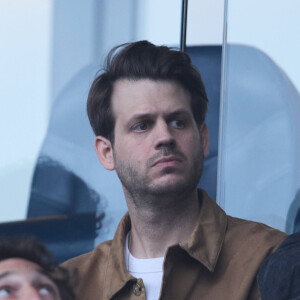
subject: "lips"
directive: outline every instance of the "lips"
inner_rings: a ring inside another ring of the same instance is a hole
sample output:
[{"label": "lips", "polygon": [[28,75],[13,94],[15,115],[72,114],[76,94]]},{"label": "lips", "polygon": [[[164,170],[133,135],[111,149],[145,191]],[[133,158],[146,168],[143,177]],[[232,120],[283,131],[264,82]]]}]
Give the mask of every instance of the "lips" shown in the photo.
[{"label": "lips", "polygon": [[157,160],[156,160],[152,166],[152,167],[157,166],[172,166],[178,163],[182,162],[182,160],[175,156],[169,156],[161,158]]}]

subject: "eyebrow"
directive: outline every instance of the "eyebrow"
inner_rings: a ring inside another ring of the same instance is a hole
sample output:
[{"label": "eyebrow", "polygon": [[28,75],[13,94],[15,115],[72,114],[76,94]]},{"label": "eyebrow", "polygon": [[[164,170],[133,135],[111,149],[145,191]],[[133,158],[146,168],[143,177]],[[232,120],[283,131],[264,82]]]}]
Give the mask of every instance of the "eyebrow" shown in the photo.
[{"label": "eyebrow", "polygon": [[[134,115],[133,115],[128,122],[128,124],[130,124],[135,121],[144,119],[151,118],[157,114],[154,113],[138,113]],[[164,114],[166,118],[171,118],[171,117],[183,114],[186,115],[190,115],[188,111],[185,109],[177,109],[177,110]]]},{"label": "eyebrow", "polygon": [[167,118],[171,118],[175,116],[182,115],[190,115],[190,113],[185,109],[179,109],[177,110],[176,110],[168,114],[167,113]]},{"label": "eyebrow", "polygon": [[0,279],[4,278],[11,275],[15,274],[17,272],[12,271],[9,271],[5,272],[1,274],[0,275]]},{"label": "eyebrow", "polygon": [[[16,271],[7,271],[1,274],[0,275],[0,280],[11,275],[14,275],[19,273]],[[50,277],[47,274],[41,270],[34,270],[34,272],[39,273],[37,274],[42,275],[48,278]]]}]

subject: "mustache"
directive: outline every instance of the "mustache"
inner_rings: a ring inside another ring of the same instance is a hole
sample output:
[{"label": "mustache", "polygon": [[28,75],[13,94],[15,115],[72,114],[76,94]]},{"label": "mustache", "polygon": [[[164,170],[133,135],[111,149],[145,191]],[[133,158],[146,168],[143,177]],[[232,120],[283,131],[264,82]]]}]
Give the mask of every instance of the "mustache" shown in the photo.
[{"label": "mustache", "polygon": [[164,157],[172,155],[179,159],[184,160],[185,160],[186,157],[185,156],[182,152],[178,151],[178,150],[167,147],[163,147],[159,150],[160,151],[148,159],[147,163],[148,167],[150,167],[158,160]]}]

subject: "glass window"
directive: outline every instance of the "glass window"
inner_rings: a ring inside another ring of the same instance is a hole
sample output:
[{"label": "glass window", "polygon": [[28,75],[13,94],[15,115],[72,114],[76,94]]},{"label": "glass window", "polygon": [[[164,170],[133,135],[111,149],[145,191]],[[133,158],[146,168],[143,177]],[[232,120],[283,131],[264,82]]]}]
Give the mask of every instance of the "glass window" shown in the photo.
[{"label": "glass window", "polygon": [[239,217],[263,222],[271,226],[290,233],[296,230],[299,222],[300,196],[299,190],[300,184],[300,121],[299,117],[300,109],[300,69],[299,17],[300,5],[298,0],[284,2],[267,0],[261,1],[249,1],[227,0],[227,36],[225,40],[224,49],[222,99],[222,116],[221,153],[219,169],[219,188],[218,201],[228,214]]}]

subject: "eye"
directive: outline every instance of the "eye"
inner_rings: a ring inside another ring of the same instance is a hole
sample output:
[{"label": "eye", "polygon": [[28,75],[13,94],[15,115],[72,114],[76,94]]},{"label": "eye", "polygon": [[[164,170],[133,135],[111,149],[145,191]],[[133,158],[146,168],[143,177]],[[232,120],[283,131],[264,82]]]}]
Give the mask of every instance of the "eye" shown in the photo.
[{"label": "eye", "polygon": [[47,287],[43,287],[39,289],[39,293],[42,295],[46,295],[50,294],[50,292],[48,288]]},{"label": "eye", "polygon": [[55,293],[55,291],[53,287],[49,285],[42,285],[44,286],[40,286],[38,290],[39,294],[42,295],[54,295]]},{"label": "eye", "polygon": [[0,290],[0,298],[2,298],[6,297],[10,295],[11,291],[10,287],[1,287]]},{"label": "eye", "polygon": [[138,123],[132,127],[132,130],[136,132],[141,132],[146,131],[149,127],[149,122],[145,121],[143,121]]},{"label": "eye", "polygon": [[185,121],[181,120],[173,120],[170,122],[171,126],[174,126],[172,127],[176,128],[180,129],[185,127]]}]

